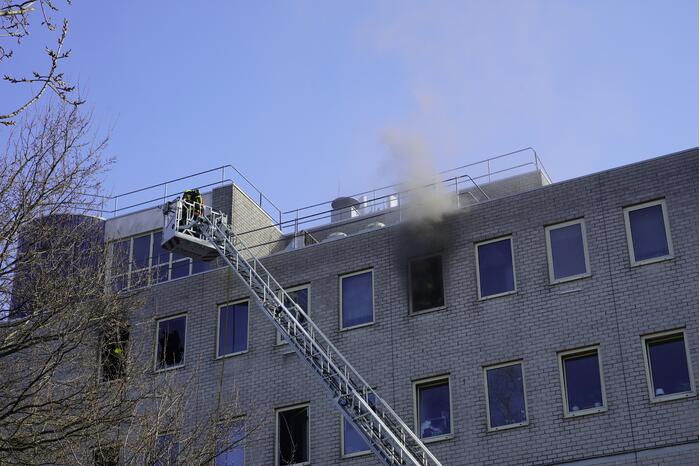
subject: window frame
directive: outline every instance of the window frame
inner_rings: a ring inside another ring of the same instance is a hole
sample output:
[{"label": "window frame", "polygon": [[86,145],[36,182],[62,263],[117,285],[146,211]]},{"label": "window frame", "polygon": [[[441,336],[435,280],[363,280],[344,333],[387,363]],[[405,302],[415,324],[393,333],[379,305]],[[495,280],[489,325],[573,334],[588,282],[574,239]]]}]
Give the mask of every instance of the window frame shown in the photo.
[{"label": "window frame", "polygon": [[[561,395],[565,418],[572,418],[606,412],[608,408],[604,374],[603,369],[600,345],[597,344],[584,347],[562,351],[557,354],[559,366],[559,372],[561,388]],[[568,400],[568,394],[566,382],[564,360],[566,359],[590,355],[596,353],[598,364],[602,403],[600,407],[595,407],[577,411],[569,411]]]},{"label": "window frame", "polygon": [[274,440],[275,444],[274,455],[275,455],[274,466],[284,466],[279,464],[279,444],[280,438],[279,434],[280,422],[280,418],[279,414],[283,412],[301,408],[307,408],[307,420],[308,424],[307,429],[307,443],[309,447],[308,460],[301,463],[296,463],[288,466],[307,466],[311,464],[311,417],[310,402],[306,402],[275,409],[275,436]]},{"label": "window frame", "polygon": [[[521,427],[529,425],[529,411],[527,399],[527,387],[526,383],[524,361],[520,359],[511,361],[483,366],[483,373],[485,393],[486,407],[487,428],[488,432],[493,432]],[[496,369],[513,365],[521,365],[522,384],[523,396],[525,411],[525,421],[523,422],[493,427],[491,425],[488,383],[488,378],[487,374],[488,370]]]},{"label": "window frame", "polygon": [[[424,443],[439,442],[437,441],[448,440],[454,438],[454,423],[452,386],[450,373],[442,375],[419,379],[412,381],[414,414],[414,432],[419,439]],[[448,385],[450,424],[450,433],[431,437],[423,438],[420,432],[419,409],[419,401],[418,390],[422,387],[428,387],[440,385],[446,381]]]},{"label": "window frame", "polygon": [[[505,296],[517,293],[518,289],[517,284],[517,275],[515,265],[514,243],[512,234],[508,234],[491,239],[477,242],[474,243],[475,260],[476,264],[477,286],[477,293],[478,301],[482,301]],[[501,241],[506,239],[510,240],[511,260],[513,276],[513,290],[508,291],[486,296],[482,296],[481,291],[481,283],[479,261],[479,246]]]},{"label": "window frame", "polygon": [[[693,397],[697,394],[692,365],[687,338],[687,333],[685,328],[671,330],[642,335],[641,339],[644,361],[645,371],[650,403],[659,403]],[[648,348],[649,343],[661,342],[671,340],[678,336],[682,336],[683,340],[686,358],[686,364],[689,376],[691,390],[687,392],[656,396],[654,387]]]},{"label": "window frame", "polygon": [[[410,258],[408,261],[408,289],[409,311],[409,316],[417,315],[446,309],[447,305],[445,287],[445,276],[446,278],[445,270],[444,253],[439,252],[437,253],[431,254]],[[418,311],[413,311],[413,298],[412,281],[411,266],[414,262],[432,258],[434,257],[440,257],[442,273],[442,289],[443,305],[430,308]]]},{"label": "window frame", "polygon": [[[585,219],[583,217],[575,219],[545,226],[545,239],[547,251],[548,267],[550,284],[552,285],[586,278],[591,276],[591,274],[587,236],[587,232],[585,223]],[[557,279],[555,278],[554,271],[553,257],[551,245],[550,231],[570,226],[577,224],[581,225],[581,230],[585,265],[586,271],[583,273]]]},{"label": "window frame", "polygon": [[[339,300],[339,331],[345,331],[370,326],[375,324],[376,316],[375,295],[374,291],[375,287],[374,267],[370,267],[353,272],[345,273],[338,276]],[[346,327],[343,326],[343,302],[342,291],[343,279],[350,277],[367,273],[368,271],[371,276],[371,286],[372,308],[372,320],[368,322]]]},{"label": "window frame", "polygon": [[[628,206],[623,208],[623,213],[630,265],[631,267],[635,267],[639,266],[672,259],[674,258],[674,253],[668,216],[666,202],[665,198],[653,200]],[[629,215],[631,211],[639,210],[645,208],[654,206],[659,204],[662,209],[662,216],[666,235],[666,239],[668,251],[667,255],[637,261],[634,252],[634,245],[631,230]]]},{"label": "window frame", "polygon": [[[188,326],[187,311],[173,315],[160,318],[156,318],[156,322],[154,352],[154,371],[157,373],[183,368],[186,364],[187,348],[187,340]],[[169,320],[173,320],[181,317],[185,317],[185,341],[183,359],[182,363],[176,366],[158,368],[158,338],[160,323]]]},{"label": "window frame", "polygon": [[[311,320],[311,284],[312,283],[308,282],[303,284],[293,286],[288,288],[284,288],[284,292],[287,293],[295,292],[303,289],[307,289],[307,298],[308,302],[307,305],[308,309],[305,312]],[[279,347],[284,348],[288,343],[282,338],[281,333],[275,328],[275,347]],[[278,299],[283,300],[283,296],[281,292],[278,295]]]},{"label": "window frame", "polygon": [[[251,305],[249,297],[217,305],[216,326],[216,339],[215,358],[217,360],[244,354],[249,352],[250,332],[250,311]],[[246,302],[248,306],[248,312],[246,330],[246,346],[245,350],[224,354],[220,354],[220,334],[221,310],[226,307]]]}]

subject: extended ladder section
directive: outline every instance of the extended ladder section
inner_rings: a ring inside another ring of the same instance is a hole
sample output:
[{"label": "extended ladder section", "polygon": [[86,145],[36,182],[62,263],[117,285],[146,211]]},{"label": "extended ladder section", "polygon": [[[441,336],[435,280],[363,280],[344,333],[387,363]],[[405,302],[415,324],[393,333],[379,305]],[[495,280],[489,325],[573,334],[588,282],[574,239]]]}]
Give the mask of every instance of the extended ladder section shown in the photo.
[{"label": "extended ladder section", "polygon": [[336,406],[363,437],[375,454],[385,465],[394,466],[404,465],[437,466],[441,465],[416,435],[358,373],[302,309],[298,306],[245,244],[231,231],[225,215],[208,207],[196,205],[178,199],[165,206],[166,219],[163,235],[163,247],[194,257],[211,257],[210,251],[216,251],[229,267],[235,271],[258,302],[262,310],[297,354],[313,371],[329,391]]}]

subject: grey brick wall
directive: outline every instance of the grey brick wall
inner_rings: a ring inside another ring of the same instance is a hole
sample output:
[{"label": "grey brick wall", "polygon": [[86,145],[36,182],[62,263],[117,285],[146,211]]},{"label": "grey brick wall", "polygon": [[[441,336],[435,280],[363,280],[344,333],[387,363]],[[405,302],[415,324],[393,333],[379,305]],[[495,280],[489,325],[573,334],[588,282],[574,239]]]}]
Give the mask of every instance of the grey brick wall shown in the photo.
[{"label": "grey brick wall", "polygon": [[[412,228],[403,224],[264,258],[263,262],[283,286],[311,284],[311,314],[314,321],[409,425],[414,425],[412,380],[444,374],[450,374],[454,433],[449,439],[428,444],[432,452],[447,465],[554,464],[698,464],[698,396],[660,403],[649,402],[640,335],[684,327],[697,386],[698,376],[698,153],[695,149],[477,204],[447,216],[438,224]],[[187,311],[188,319],[186,366],[170,373],[185,380],[197,373],[203,403],[215,399],[220,382],[237,388],[241,404],[253,423],[260,419],[265,423],[246,448],[246,465],[274,465],[274,408],[310,402],[311,464],[377,465],[372,456],[340,460],[340,418],[317,380],[287,348],[275,346],[275,329],[258,309],[250,309],[249,352],[221,360],[215,359],[217,304],[248,297],[243,285],[228,270],[220,269],[151,287],[143,310],[136,317],[132,341],[152,358],[156,318]],[[604,413],[564,418],[557,353],[564,350],[599,344],[608,408]],[[639,267],[630,267],[623,218],[624,206],[659,198],[666,199],[675,258]],[[528,426],[494,432],[487,431],[483,366],[514,360],[523,360],[529,419]],[[591,277],[563,284],[549,285],[544,226],[580,217],[586,221]],[[513,237],[517,293],[484,301],[477,300],[474,243],[507,234]],[[442,252],[445,270],[446,309],[409,316],[406,284],[407,258],[429,252]],[[339,274],[372,267],[375,281],[375,324],[354,330],[339,331]],[[235,194],[232,200],[235,228],[248,229],[260,218],[238,219]]]}]

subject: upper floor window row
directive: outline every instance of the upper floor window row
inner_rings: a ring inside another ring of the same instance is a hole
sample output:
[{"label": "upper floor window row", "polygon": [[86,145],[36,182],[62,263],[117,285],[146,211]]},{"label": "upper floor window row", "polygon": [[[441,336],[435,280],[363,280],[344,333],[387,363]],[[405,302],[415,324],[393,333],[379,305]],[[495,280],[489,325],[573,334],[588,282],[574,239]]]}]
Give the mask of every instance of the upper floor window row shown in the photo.
[{"label": "upper floor window row", "polygon": [[117,291],[129,288],[138,288],[171,280],[210,270],[217,262],[211,262],[195,261],[177,253],[171,253],[161,248],[162,236],[161,230],[146,234],[122,239],[113,243],[111,260],[111,274],[113,286]]}]

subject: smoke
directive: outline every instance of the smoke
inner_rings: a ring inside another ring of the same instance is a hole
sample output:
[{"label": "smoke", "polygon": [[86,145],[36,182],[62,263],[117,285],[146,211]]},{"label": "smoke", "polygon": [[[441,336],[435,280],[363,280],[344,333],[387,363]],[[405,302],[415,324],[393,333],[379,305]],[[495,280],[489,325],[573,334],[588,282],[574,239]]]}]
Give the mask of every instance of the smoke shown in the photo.
[{"label": "smoke", "polygon": [[384,132],[382,139],[388,148],[392,159],[392,165],[401,181],[399,188],[399,200],[403,219],[415,222],[440,222],[443,217],[453,206],[453,199],[447,193],[435,168],[434,159],[430,150],[424,140],[415,133],[397,129],[392,129]]}]

